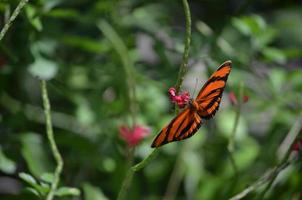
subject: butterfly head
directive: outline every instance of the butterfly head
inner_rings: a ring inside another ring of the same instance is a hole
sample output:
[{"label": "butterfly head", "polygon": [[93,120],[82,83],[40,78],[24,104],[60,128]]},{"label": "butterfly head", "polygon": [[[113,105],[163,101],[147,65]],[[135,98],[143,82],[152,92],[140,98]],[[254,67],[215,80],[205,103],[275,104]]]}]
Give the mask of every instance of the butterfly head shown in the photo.
[{"label": "butterfly head", "polygon": [[191,98],[189,101],[189,106],[195,110],[198,110],[199,109],[199,105],[195,100]]}]

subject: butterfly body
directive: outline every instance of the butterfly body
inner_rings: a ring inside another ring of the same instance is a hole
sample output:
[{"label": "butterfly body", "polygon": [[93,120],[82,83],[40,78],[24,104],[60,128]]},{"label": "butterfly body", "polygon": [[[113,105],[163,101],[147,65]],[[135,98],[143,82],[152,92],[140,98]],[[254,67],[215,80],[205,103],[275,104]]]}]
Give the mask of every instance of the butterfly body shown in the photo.
[{"label": "butterfly body", "polygon": [[188,106],[181,111],[168,125],[164,127],[154,140],[151,147],[159,147],[170,142],[182,140],[190,137],[195,134],[202,124],[204,119],[209,119],[213,117],[218,109],[222,98],[222,94],[224,90],[228,76],[231,70],[231,61],[226,61],[215,71],[204,85],[195,99],[191,99]]}]

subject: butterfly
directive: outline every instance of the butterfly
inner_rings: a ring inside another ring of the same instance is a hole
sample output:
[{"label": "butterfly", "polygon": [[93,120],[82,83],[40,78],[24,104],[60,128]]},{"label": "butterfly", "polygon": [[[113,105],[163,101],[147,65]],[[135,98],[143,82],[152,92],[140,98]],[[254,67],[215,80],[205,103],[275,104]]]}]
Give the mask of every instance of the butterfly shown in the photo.
[{"label": "butterfly", "polygon": [[159,147],[163,145],[171,142],[178,141],[188,138],[195,134],[202,124],[204,119],[211,119],[215,114],[219,108],[220,103],[222,98],[222,94],[226,85],[227,80],[231,70],[232,61],[225,61],[210,77],[204,85],[195,99],[190,100],[189,105],[180,112],[168,125],[164,127],[154,140],[151,146],[152,148]]}]

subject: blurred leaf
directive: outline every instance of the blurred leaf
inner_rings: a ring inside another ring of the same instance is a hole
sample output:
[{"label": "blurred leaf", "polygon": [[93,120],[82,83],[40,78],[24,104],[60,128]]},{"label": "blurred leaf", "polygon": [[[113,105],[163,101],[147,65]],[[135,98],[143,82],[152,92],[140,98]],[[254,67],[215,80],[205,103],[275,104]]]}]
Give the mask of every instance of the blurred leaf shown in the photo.
[{"label": "blurred leaf", "polygon": [[[231,136],[234,125],[235,119],[235,110],[231,110],[227,109],[229,110],[223,110],[223,113],[221,110],[220,112],[216,117],[217,122],[217,126],[220,133],[221,133],[228,138]],[[243,139],[247,136],[247,126],[245,120],[242,116],[240,116],[236,132],[235,137],[235,138],[237,141],[241,141]]]},{"label": "blurred leaf", "polygon": [[213,35],[213,31],[205,22],[201,21],[197,21],[196,23],[196,27],[198,31],[199,31],[204,35],[208,37]]},{"label": "blurred leaf", "polygon": [[42,31],[43,27],[42,28],[42,24],[38,15],[36,8],[30,5],[26,5],[28,6],[25,6],[25,10],[30,23],[31,23],[34,28],[38,31]]},{"label": "blurred leaf", "polygon": [[76,188],[68,187],[61,187],[57,189],[55,193],[56,196],[61,196],[59,197],[66,196],[79,196],[80,194],[80,190]]},{"label": "blurred leaf", "polygon": [[108,200],[108,199],[103,193],[100,188],[98,188],[88,183],[85,183],[83,186],[84,195],[84,199],[87,200]]},{"label": "blurred leaf", "polygon": [[54,179],[54,177],[53,173],[43,173],[40,178],[42,178],[40,179],[48,183],[52,183]]},{"label": "blurred leaf", "polygon": [[20,174],[19,172],[19,177],[24,181],[30,185],[32,186],[37,185],[37,182],[34,177],[29,174],[22,172]]},{"label": "blurred leaf", "polygon": [[50,187],[49,185],[43,185],[43,186],[38,183],[34,177],[33,177],[29,174],[23,172],[19,173],[19,177],[25,182],[32,187],[27,187],[28,190],[38,196],[42,195],[43,197],[49,191]]},{"label": "blurred leaf", "polygon": [[33,188],[29,187],[26,187],[25,190],[35,195],[36,196],[41,198],[41,196],[37,190]]},{"label": "blurred leaf", "polygon": [[281,50],[274,48],[264,48],[262,54],[263,52],[264,57],[269,61],[273,61],[280,64],[285,64],[286,60],[286,57],[282,50]]},{"label": "blurred leaf", "polygon": [[200,155],[196,152],[192,152],[190,151],[191,152],[186,152],[185,156],[183,157],[184,161],[184,163],[186,163],[185,177],[185,181],[184,179],[186,193],[188,197],[188,199],[196,199],[196,195],[198,186],[198,184],[201,178],[204,171]]},{"label": "blurred leaf", "polygon": [[9,174],[13,174],[16,170],[17,167],[15,162],[7,157],[6,156],[2,150],[1,145],[0,146],[0,170],[4,172],[5,173]]},{"label": "blurred leaf", "polygon": [[239,170],[243,170],[251,166],[257,157],[259,153],[260,149],[259,146],[255,140],[249,137],[247,137],[247,138],[239,142],[238,143],[239,148],[235,151],[234,156],[234,158],[236,162],[236,164]]},{"label": "blurred leaf", "polygon": [[266,24],[262,17],[258,15],[253,15],[249,16],[245,16],[240,18],[234,18],[232,19],[232,23],[242,34],[247,35],[258,34],[262,32],[266,27]]},{"label": "blurred leaf", "polygon": [[71,19],[75,19],[80,18],[80,13],[79,15],[78,11],[72,9],[64,8],[66,9],[55,8],[57,9],[53,9],[46,14],[48,16],[54,17],[54,18]]},{"label": "blurred leaf", "polygon": [[47,158],[47,155],[43,147],[44,147],[41,136],[37,134],[33,133],[23,133],[21,139],[22,147],[21,152],[24,158],[31,173],[38,177],[39,177],[43,174],[48,171],[52,171],[50,169],[52,168],[51,164]]},{"label": "blurred leaf", "polygon": [[95,53],[99,53],[97,54],[104,52],[104,50],[107,50],[108,46],[106,46],[102,45],[101,41],[95,40],[96,39],[87,38],[79,36],[67,35],[69,36],[63,36],[62,40],[64,43],[73,47],[79,48],[88,52]]},{"label": "blurred leaf", "polygon": [[90,124],[95,120],[95,117],[93,111],[90,106],[86,99],[80,97],[78,98],[77,99],[78,107],[76,111],[76,114],[77,118],[81,123],[89,125]]},{"label": "blurred leaf", "polygon": [[44,80],[48,80],[53,78],[57,73],[58,68],[57,63],[54,62],[43,58],[42,57],[38,57],[33,64],[31,64],[28,70],[34,76]]},{"label": "blurred leaf", "polygon": [[272,87],[272,91],[274,94],[274,95],[278,96],[282,90],[284,85],[285,85],[286,79],[286,74],[284,70],[280,69],[272,69],[269,75],[269,79]]}]

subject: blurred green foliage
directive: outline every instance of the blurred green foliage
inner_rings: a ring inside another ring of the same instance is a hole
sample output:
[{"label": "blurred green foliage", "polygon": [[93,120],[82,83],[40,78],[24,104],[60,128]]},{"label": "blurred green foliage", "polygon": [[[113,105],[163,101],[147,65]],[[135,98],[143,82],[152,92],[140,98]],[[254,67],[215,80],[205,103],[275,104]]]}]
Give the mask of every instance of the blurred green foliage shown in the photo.
[{"label": "blurred green foliage", "polygon": [[[90,1],[35,0],[29,2],[13,24],[0,45],[0,199],[37,199],[47,193],[55,166],[46,137],[43,111],[38,77],[49,80],[48,87],[51,104],[55,137],[64,160],[64,167],[57,199],[79,199],[92,200],[115,199],[127,170],[127,145],[119,138],[118,127],[131,122],[131,106],[135,105],[135,116],[137,123],[152,127],[152,134],[137,147],[134,161],[138,162],[150,153],[150,145],[154,136],[175,115],[167,97],[167,90],[176,83],[184,46],[185,22],[181,1],[96,0]],[[233,69],[228,82],[220,110],[213,119],[205,123],[195,136],[183,142],[172,143],[161,148],[160,154],[141,171],[137,173],[127,194],[129,199],[163,199],[169,185],[175,183],[169,181],[175,165],[179,165],[178,174],[181,183],[175,192],[176,199],[228,199],[256,180],[268,169],[276,165],[280,160],[281,145],[295,122],[301,118],[302,110],[302,25],[302,7],[299,1],[251,1],[191,0],[190,4],[192,15],[192,42],[190,51],[189,70],[185,78],[183,89],[189,90],[191,94],[199,89],[210,74],[225,60],[233,60]],[[267,193],[267,199],[302,199],[301,161],[282,172]],[[242,106],[235,141],[234,159],[238,169],[238,175],[234,174],[227,150],[228,141],[234,124],[235,109],[227,98],[228,92],[233,91],[238,94],[239,82],[244,82],[244,91],[250,100]],[[0,23],[2,27],[18,3],[18,0],[0,1]],[[16,190],[5,190],[5,177],[16,181],[11,187]],[[135,95],[129,97],[129,79],[135,86]],[[253,199],[257,193],[253,193],[245,199]]]}]

